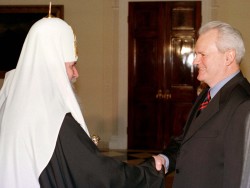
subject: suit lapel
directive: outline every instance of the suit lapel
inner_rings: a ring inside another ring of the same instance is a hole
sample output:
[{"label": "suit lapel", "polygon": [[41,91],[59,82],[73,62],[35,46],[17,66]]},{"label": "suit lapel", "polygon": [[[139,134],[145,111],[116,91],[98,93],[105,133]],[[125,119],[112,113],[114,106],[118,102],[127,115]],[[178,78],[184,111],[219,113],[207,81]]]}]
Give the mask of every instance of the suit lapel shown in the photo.
[{"label": "suit lapel", "polygon": [[200,103],[204,100],[208,89],[205,89],[198,97],[195,102],[192,108],[191,109],[189,116],[188,116],[186,124],[184,128],[184,138],[186,134],[189,129],[189,127],[191,124],[193,120],[196,116],[198,107],[199,107]]},{"label": "suit lapel", "polygon": [[184,130],[184,138],[182,144],[183,144],[189,140],[198,130],[202,128],[207,121],[219,111],[220,107],[220,105],[228,101],[229,98],[234,87],[240,83],[244,78],[241,72],[238,74],[222,87],[219,92],[215,95],[208,105],[196,119],[196,116],[197,110],[200,104],[204,99],[206,95],[207,91],[204,91],[201,95],[201,97],[198,97],[192,109],[189,117]]},{"label": "suit lapel", "polygon": [[[190,139],[207,121],[219,111],[220,99],[220,95],[218,95],[214,97],[213,100],[211,100],[206,108],[202,111],[200,115],[196,118],[196,112],[192,119],[191,124],[193,126],[190,126],[184,138],[183,143]],[[196,110],[197,112],[197,109]]]}]

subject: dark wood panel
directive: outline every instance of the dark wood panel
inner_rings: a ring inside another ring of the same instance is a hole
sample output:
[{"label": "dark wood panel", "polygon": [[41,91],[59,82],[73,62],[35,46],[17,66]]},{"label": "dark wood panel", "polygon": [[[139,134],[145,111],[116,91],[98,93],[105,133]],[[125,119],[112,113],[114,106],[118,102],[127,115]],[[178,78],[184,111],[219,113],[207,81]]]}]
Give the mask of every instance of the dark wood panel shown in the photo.
[{"label": "dark wood panel", "polygon": [[129,56],[129,89],[128,120],[129,124],[134,125],[128,127],[128,131],[132,138],[136,139],[129,139],[128,144],[128,148],[145,149],[143,145],[147,145],[148,148],[155,148],[156,143],[152,142],[152,139],[162,140],[162,138],[156,138],[155,135],[159,135],[159,132],[162,132],[161,128],[156,125],[155,122],[159,121],[158,114],[156,113],[160,108],[158,100],[156,98],[156,93],[159,87],[159,82],[162,78],[159,72],[162,71],[161,65],[163,49],[162,48],[162,34],[159,28],[159,24],[158,20],[161,15],[162,7],[153,3],[146,3],[145,7],[140,3],[135,4],[130,4],[129,11],[130,9],[129,22],[131,25],[129,33],[130,33],[129,53],[134,55]]}]

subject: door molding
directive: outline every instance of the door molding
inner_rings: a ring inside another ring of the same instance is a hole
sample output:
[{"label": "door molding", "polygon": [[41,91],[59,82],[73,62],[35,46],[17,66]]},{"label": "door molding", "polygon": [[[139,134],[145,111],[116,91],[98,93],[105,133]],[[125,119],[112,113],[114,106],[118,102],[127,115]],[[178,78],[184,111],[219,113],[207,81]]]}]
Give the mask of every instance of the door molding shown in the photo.
[{"label": "door molding", "polygon": [[[151,0],[119,0],[119,35],[118,39],[119,47],[118,61],[119,59],[118,70],[118,114],[117,135],[112,135],[111,139],[109,143],[109,149],[127,149],[127,136],[128,119],[127,121],[128,113],[128,57],[128,24],[127,20],[128,16],[128,2],[142,1],[140,2],[153,1]],[[212,0],[201,0],[202,4],[202,24],[207,22],[212,19]],[[172,1],[170,0],[162,0],[162,2],[167,1]],[[187,0],[181,0],[184,1],[189,1]],[[182,1],[178,0],[176,1]]]}]

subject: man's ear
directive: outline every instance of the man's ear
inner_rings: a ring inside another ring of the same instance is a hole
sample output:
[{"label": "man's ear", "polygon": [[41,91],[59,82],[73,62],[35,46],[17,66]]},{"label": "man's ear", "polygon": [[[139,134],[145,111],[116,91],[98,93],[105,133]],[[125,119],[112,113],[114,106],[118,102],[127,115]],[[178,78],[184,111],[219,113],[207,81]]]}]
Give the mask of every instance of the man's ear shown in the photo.
[{"label": "man's ear", "polygon": [[236,53],[234,49],[230,49],[225,52],[226,57],[225,55],[226,61],[226,65],[229,66],[234,60],[235,62],[236,54]]}]

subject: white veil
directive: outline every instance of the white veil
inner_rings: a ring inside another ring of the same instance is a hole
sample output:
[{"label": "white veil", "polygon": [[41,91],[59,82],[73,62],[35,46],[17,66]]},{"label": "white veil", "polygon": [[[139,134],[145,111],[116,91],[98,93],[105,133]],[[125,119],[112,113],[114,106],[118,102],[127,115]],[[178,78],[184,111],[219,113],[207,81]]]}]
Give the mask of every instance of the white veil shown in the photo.
[{"label": "white veil", "polygon": [[38,180],[39,176],[48,163],[53,153],[60,128],[66,113],[70,112],[79,124],[80,124],[87,134],[89,134],[82,115],[80,108],[73,91],[65,69],[65,62],[73,62],[77,60],[75,45],[75,37],[71,27],[65,22],[58,18],[43,18],[34,24],[31,28],[25,40],[16,69],[7,74],[2,88],[0,92],[0,188],[33,188],[40,187]]}]

